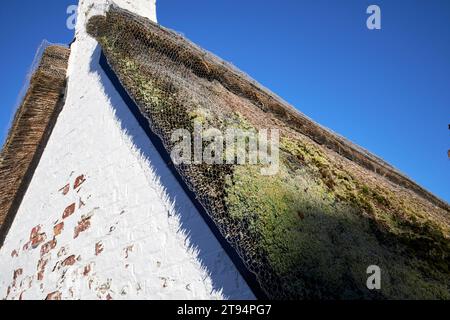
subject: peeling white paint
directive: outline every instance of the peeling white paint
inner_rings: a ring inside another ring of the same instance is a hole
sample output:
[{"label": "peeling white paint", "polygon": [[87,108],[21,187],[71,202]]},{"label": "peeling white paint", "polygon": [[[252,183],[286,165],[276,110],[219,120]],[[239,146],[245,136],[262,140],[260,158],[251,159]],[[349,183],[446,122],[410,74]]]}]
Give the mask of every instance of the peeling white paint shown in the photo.
[{"label": "peeling white paint", "polygon": [[[43,299],[47,298],[80,299],[254,299],[251,291],[164,163],[98,65],[99,51],[96,41],[86,34],[84,24],[89,15],[101,13],[108,1],[80,0],[78,23],[68,69],[68,94],[66,102],[0,253],[0,299]],[[156,21],[155,0],[115,0],[117,4]],[[39,244],[34,250],[30,241],[30,232],[35,228],[34,244]],[[75,180],[83,175],[80,186],[74,188]],[[75,203],[75,211],[63,220],[63,213],[70,214]]]}]

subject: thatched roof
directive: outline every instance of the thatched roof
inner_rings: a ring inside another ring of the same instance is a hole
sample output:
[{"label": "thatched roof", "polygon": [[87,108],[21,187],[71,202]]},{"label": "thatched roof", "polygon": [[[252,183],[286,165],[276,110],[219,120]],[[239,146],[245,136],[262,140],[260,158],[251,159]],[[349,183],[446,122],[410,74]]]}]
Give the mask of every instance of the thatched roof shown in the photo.
[{"label": "thatched roof", "polygon": [[0,155],[0,245],[1,245],[12,222],[36,168],[58,115],[63,105],[66,80],[66,72],[70,50],[64,47],[52,45],[46,48],[42,55],[40,62],[30,81],[28,89],[16,113],[7,138]]},{"label": "thatched roof", "polygon": [[[99,41],[111,69],[142,115],[151,131],[158,136],[167,152],[172,150],[171,132],[178,128],[192,129],[194,120],[199,120],[207,127],[224,129],[230,126],[255,130],[274,127],[280,130],[280,170],[276,175],[268,177],[261,176],[258,165],[242,165],[175,164],[175,168],[210,217],[225,239],[236,251],[249,271],[254,274],[268,298],[450,298],[450,210],[449,205],[421,187],[379,158],[316,123],[235,68],[173,32],[125,10],[112,6],[105,16],[93,16],[88,23],[88,32]],[[366,286],[366,268],[374,263],[386,271],[381,291],[369,291]]]},{"label": "thatched roof", "polygon": [[[112,6],[105,16],[95,16],[88,21],[88,32],[99,41],[110,68],[145,120],[148,127],[159,139],[168,153],[172,149],[171,133],[178,128],[192,129],[193,120],[201,120],[205,126],[223,129],[229,126],[254,130],[270,128],[280,129],[280,171],[274,176],[261,176],[258,165],[234,165],[186,164],[174,166],[194,196],[192,200],[204,208],[224,239],[236,252],[249,272],[253,274],[268,298],[450,298],[450,206],[382,160],[313,121],[235,68],[175,33],[125,10]],[[52,45],[46,49],[16,116],[0,157],[0,245],[7,233],[33,175],[59,113],[63,105],[69,49]],[[371,264],[380,265],[384,273],[382,288],[377,291],[367,291],[365,270]]]}]

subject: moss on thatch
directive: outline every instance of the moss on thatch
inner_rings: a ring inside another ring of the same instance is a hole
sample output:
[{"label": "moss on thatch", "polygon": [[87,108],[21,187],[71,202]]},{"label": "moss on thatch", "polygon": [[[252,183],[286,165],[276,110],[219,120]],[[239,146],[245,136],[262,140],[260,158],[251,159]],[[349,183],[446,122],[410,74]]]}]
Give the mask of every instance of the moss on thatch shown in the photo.
[{"label": "moss on thatch", "polygon": [[[232,127],[251,129],[276,128],[281,132],[280,170],[275,176],[261,176],[258,165],[177,165],[177,169],[227,240],[237,252],[249,270],[255,274],[262,288],[270,298],[449,298],[450,230],[449,206],[378,158],[318,125],[289,106],[273,94],[227,64],[175,34],[145,19],[113,6],[105,16],[95,16],[88,21],[88,31],[99,41],[110,65],[149,123],[152,130],[160,137],[169,153],[173,146],[170,137],[174,129],[192,129],[194,119],[200,120],[203,125],[222,129]],[[381,290],[371,291],[366,288],[367,267],[374,264],[380,266],[383,272]]]}]

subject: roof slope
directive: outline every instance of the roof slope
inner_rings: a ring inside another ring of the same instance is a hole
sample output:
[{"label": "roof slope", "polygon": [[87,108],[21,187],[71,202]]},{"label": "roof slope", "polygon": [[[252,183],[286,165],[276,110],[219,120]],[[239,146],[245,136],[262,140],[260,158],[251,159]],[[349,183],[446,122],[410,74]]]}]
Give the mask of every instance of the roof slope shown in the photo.
[{"label": "roof slope", "polygon": [[65,90],[66,72],[70,50],[64,47],[52,45],[46,48],[42,55],[40,62],[30,81],[29,87],[16,113],[9,133],[0,155],[0,246],[3,241],[11,224],[33,174],[63,103],[62,102]]},{"label": "roof slope", "polygon": [[[224,130],[230,127],[254,130],[274,127],[280,130],[280,170],[275,176],[261,176],[258,165],[234,165],[184,164],[175,166],[226,239],[238,253],[248,269],[255,274],[263,290],[271,298],[450,298],[450,211],[448,205],[404,176],[382,160],[310,120],[254,81],[221,60],[199,48],[175,33],[112,5],[106,16],[94,16],[88,22],[88,32],[98,40],[111,67],[169,153],[175,145],[170,136],[175,129],[184,128],[193,131],[195,119],[205,126]],[[366,270],[369,265],[379,265],[383,271],[383,285],[381,290],[369,291],[366,286]]]}]

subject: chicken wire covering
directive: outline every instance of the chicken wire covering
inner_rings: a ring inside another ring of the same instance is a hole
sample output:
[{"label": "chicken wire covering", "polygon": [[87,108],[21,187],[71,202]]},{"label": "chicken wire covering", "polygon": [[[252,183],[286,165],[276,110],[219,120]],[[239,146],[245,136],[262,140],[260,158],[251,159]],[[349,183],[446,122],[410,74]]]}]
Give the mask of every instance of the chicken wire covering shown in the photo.
[{"label": "chicken wire covering", "polygon": [[[387,164],[328,131],[295,112],[273,95],[223,61],[191,44],[183,38],[127,11],[112,5],[105,16],[95,16],[90,19],[87,26],[88,32],[98,40],[110,65],[127,91],[148,121],[152,131],[158,135],[169,154],[175,145],[171,138],[174,130],[182,128],[194,132],[193,121],[198,120],[206,127],[214,127],[223,131],[230,127],[254,130],[264,128],[281,128],[283,139],[300,139],[299,132],[372,170],[389,174],[397,180],[406,181]],[[297,234],[301,228],[296,220],[292,222],[293,227],[285,226],[278,231],[278,208],[285,208],[296,201],[288,191],[281,193],[280,197],[260,200],[258,192],[259,177],[251,181],[245,179],[255,173],[253,167],[230,164],[189,164],[184,163],[174,165],[189,188],[193,191],[224,237],[238,253],[248,270],[255,274],[261,287],[269,298],[286,299],[310,297],[345,297],[350,292],[350,297],[381,297],[381,294],[364,292],[360,285],[352,283],[336,292],[338,285],[334,287],[315,283],[324,280],[325,274],[307,274],[305,266],[296,270],[295,264],[303,253],[292,251],[293,245],[283,243],[283,234]],[[310,151],[305,155],[292,150],[282,155],[282,165],[286,174],[270,181],[285,189],[293,188],[297,194],[310,192],[308,184],[296,180],[295,185],[287,185],[284,180],[294,181],[293,176],[302,170],[306,157],[313,160],[318,172],[313,171],[321,180],[320,188],[338,189],[333,179],[336,170],[322,164],[328,160],[319,159],[318,151]],[[303,202],[292,210],[287,211],[300,221],[304,219],[304,212],[311,210]],[[251,208],[263,206],[270,217],[260,223]],[[356,201],[359,206],[370,212],[370,204],[341,195],[345,204]],[[341,205],[335,201],[328,208],[316,210],[333,210]],[[308,183],[316,183],[314,178],[302,173],[302,179],[310,179]],[[351,272],[342,271],[344,279]],[[308,262],[307,267],[314,268],[313,262]],[[333,253],[325,253],[337,259]],[[273,193],[278,194],[278,189],[274,188]],[[289,239],[296,239],[296,235]]]}]

